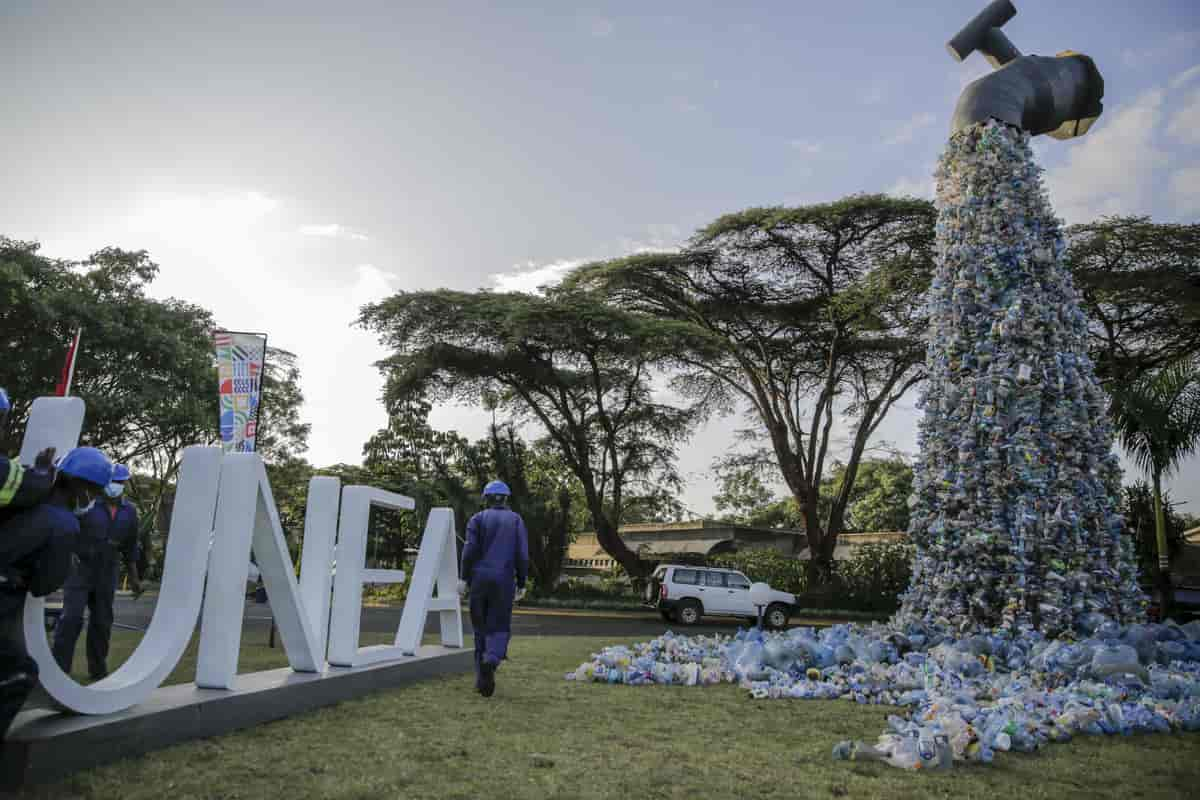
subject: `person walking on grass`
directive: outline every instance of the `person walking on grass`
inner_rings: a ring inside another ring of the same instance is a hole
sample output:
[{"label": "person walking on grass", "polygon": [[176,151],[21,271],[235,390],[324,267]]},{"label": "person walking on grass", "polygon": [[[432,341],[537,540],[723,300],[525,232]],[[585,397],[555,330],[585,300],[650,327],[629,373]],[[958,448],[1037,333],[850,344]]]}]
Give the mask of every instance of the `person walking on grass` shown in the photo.
[{"label": "person walking on grass", "polygon": [[470,592],[469,606],[475,644],[476,689],[486,698],[495,693],[495,675],[501,661],[505,660],[511,635],[512,605],[523,597],[529,568],[528,535],[523,519],[508,507],[511,493],[507,485],[500,481],[492,481],[484,488],[483,495],[487,508],[473,516],[467,524],[467,539],[462,552],[461,580],[458,587],[460,595]]}]

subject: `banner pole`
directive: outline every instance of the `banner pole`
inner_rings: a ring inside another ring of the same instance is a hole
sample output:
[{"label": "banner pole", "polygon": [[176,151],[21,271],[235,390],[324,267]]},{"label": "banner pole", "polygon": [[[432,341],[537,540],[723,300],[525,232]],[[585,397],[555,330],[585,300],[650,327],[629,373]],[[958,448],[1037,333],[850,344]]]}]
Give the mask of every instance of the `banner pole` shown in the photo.
[{"label": "banner pole", "polygon": [[267,371],[268,336],[263,333],[263,347],[262,366],[259,378],[258,397],[258,401],[256,409],[255,426],[255,452],[257,452],[258,440],[261,423],[261,415],[265,391],[265,383]]},{"label": "banner pole", "polygon": [[81,337],[82,327],[78,328],[69,348],[65,364],[60,377],[60,381],[56,389],[56,396],[67,397],[69,394],[74,372],[78,348]]},{"label": "banner pole", "polygon": [[70,359],[69,368],[64,396],[69,397],[75,369],[79,346],[81,338],[82,328],[80,327],[77,331],[73,344]]}]

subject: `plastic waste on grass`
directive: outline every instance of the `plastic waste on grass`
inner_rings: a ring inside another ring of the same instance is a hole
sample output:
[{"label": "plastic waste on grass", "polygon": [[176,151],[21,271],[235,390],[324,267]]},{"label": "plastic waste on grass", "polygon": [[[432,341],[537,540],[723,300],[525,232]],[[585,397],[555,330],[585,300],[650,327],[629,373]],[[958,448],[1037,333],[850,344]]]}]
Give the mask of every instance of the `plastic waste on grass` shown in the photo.
[{"label": "plastic waste on grass", "polygon": [[[1028,752],[1081,735],[1113,735],[1200,730],[1200,626],[1136,625],[1117,629],[1111,639],[1048,640],[1035,632],[1016,633],[1002,629],[960,637],[919,623],[900,630],[884,626],[835,626],[818,632],[802,629],[779,634],[750,630],[731,636],[666,636],[639,644],[607,648],[566,676],[570,680],[644,685],[653,684],[705,686],[736,683],[758,699],[835,699],[894,706],[903,714],[888,717],[888,727],[876,743],[839,742],[833,757],[877,761],[912,769],[944,769],[954,761],[991,762],[996,752]],[[832,653],[849,642],[863,655],[845,663],[811,664],[811,653]],[[894,641],[898,632],[911,641],[933,642],[894,659]],[[1145,657],[1125,641],[1141,642]]]}]

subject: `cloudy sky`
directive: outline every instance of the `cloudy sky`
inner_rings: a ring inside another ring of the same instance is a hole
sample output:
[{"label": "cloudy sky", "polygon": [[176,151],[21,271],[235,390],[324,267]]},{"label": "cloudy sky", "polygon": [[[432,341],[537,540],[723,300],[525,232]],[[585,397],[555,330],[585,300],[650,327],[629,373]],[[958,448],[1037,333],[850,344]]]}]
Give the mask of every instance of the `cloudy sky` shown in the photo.
[{"label": "cloudy sky", "polygon": [[[989,69],[978,55],[956,64],[943,45],[985,2],[979,0],[706,3],[523,4],[363,2],[149,3],[6,0],[0,7],[0,87],[6,113],[0,136],[0,233],[41,242],[49,255],[79,258],[105,245],[148,249],[163,269],[155,290],[211,307],[224,327],[269,331],[272,343],[299,354],[316,464],[358,460],[363,441],[383,423],[373,337],[348,327],[359,305],[401,289],[531,289],[585,260],[674,245],[716,215],[754,205],[819,203],[864,190],[932,195],[931,175],[960,88]],[[1146,213],[1161,221],[1194,221],[1200,214],[1200,11],[1194,0],[1016,0],[1019,12],[1005,30],[1021,51],[1047,55],[1070,48],[1093,56],[1105,77],[1105,114],[1087,138],[1036,142],[1058,213],[1073,223],[1107,213]],[[712,510],[711,460],[728,449],[739,418],[712,423],[682,452],[687,505],[699,514]],[[915,443],[914,395],[885,425],[880,437],[910,452]],[[487,420],[474,409],[440,408],[434,425],[478,436]],[[1200,468],[1195,461],[1174,481],[1175,496],[1200,513]]]}]

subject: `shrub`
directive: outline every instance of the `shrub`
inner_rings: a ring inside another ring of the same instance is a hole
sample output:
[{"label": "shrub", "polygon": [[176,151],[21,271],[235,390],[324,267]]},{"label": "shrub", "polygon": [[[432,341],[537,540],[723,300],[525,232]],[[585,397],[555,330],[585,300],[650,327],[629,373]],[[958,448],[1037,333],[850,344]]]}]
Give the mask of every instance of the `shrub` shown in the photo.
[{"label": "shrub", "polygon": [[628,583],[607,579],[598,584],[574,578],[567,580],[552,587],[545,587],[539,586],[529,594],[542,598],[550,598],[605,601],[604,600],[636,598]]},{"label": "shrub", "polygon": [[368,584],[363,586],[363,600],[370,603],[389,604],[399,604],[404,602],[407,596],[409,583],[407,579],[404,583],[396,584]]},{"label": "shrub", "polygon": [[401,604],[406,600],[407,594],[412,578],[415,561],[409,561],[401,564],[399,568],[404,570],[406,574],[406,579],[403,583],[395,584],[364,584],[363,591],[363,600],[367,602],[385,604]]},{"label": "shrub", "polygon": [[810,608],[832,608],[874,612],[889,612],[898,608],[898,597],[907,587],[910,580],[913,546],[906,543],[864,544],[855,548],[848,559],[836,562],[831,582],[818,587],[809,587],[806,562],[768,550],[750,550],[709,558],[709,565],[737,569],[756,582],[766,582],[774,588],[797,595],[798,604]]},{"label": "shrub", "polygon": [[[794,594],[800,607],[811,609],[835,609],[855,612],[890,613],[898,607],[899,596],[909,585],[914,548],[908,543],[864,544],[854,548],[849,558],[836,562],[831,581],[821,586],[808,586],[807,562],[769,550],[748,550],[709,557],[694,553],[661,553],[647,559],[654,567],[663,564],[721,567],[741,571],[753,582],[764,582],[776,589]],[[618,564],[606,573],[599,584],[573,579],[538,594],[564,601],[605,603],[638,600],[645,583],[640,580],[631,580]]]},{"label": "shrub", "polygon": [[911,578],[911,567],[914,555],[914,546],[907,543],[881,543],[862,545],[854,549],[849,558],[836,563],[834,583],[836,587],[835,596],[840,607],[869,611],[894,611],[898,606],[898,597],[907,588]]},{"label": "shrub", "polygon": [[775,589],[798,595],[804,594],[807,585],[806,562],[771,550],[746,550],[736,553],[713,556],[708,561],[709,566],[729,568],[743,572],[753,582],[765,582]]}]

